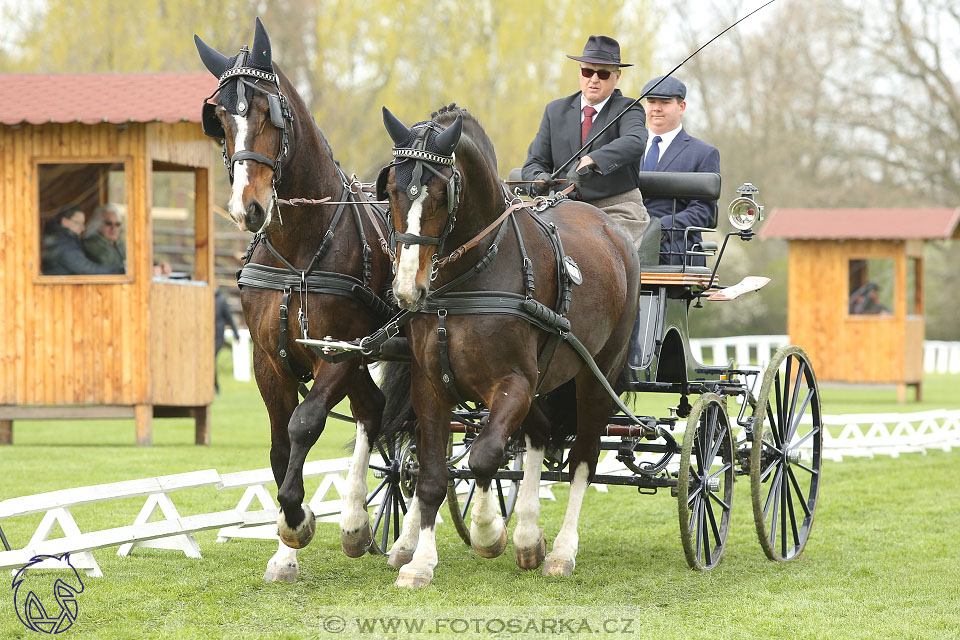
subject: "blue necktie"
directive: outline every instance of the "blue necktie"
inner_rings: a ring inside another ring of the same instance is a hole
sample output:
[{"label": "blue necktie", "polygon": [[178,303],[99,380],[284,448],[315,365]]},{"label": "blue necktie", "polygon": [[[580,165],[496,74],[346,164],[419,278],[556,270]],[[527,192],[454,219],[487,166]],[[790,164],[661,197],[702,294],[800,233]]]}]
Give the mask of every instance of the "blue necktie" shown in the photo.
[{"label": "blue necktie", "polygon": [[661,141],[661,136],[655,136],[652,141],[652,143],[644,159],[642,169],[644,171],[655,171],[659,160],[659,144]]}]

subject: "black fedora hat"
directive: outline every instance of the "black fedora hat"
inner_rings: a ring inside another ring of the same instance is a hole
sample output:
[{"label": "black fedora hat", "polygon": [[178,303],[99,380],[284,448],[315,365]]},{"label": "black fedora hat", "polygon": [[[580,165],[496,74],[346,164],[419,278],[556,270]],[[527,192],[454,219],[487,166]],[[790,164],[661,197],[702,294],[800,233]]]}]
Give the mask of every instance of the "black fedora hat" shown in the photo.
[{"label": "black fedora hat", "polygon": [[633,66],[632,63],[622,63],[620,57],[620,47],[618,43],[615,39],[605,36],[600,36],[590,35],[587,42],[584,46],[582,56],[577,56],[567,55],[568,58],[586,63],[615,65],[621,67]]}]

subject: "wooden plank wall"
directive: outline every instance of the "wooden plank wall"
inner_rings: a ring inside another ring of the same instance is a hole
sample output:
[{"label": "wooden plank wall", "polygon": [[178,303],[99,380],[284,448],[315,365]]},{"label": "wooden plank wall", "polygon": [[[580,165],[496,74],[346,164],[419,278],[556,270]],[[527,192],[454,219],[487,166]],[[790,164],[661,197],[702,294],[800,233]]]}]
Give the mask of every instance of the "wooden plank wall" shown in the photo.
[{"label": "wooden plank wall", "polygon": [[183,406],[198,406],[211,404],[214,393],[214,302],[210,287],[199,283],[168,281],[156,281],[151,284],[150,307],[150,336],[152,399],[154,405]]},{"label": "wooden plank wall", "polygon": [[[212,229],[210,208],[212,143],[203,136],[197,123],[129,123],[124,125],[71,123],[12,127],[0,125],[0,404],[88,404],[145,405],[156,403],[151,394],[157,391],[168,404],[201,405],[212,401],[213,289],[209,284],[197,287],[152,288],[152,238],[149,221],[150,171],[153,159],[198,167],[198,217],[202,217],[200,229]],[[125,224],[130,243],[128,273],[124,276],[40,276],[40,246],[35,167],[37,163],[126,161],[128,217]],[[173,341],[181,352],[197,354],[188,365],[195,368],[196,386],[185,392],[183,363],[178,363],[168,375],[159,364],[170,361]],[[197,308],[196,327],[177,327],[171,337],[163,336],[168,322],[185,308]],[[212,274],[213,243],[204,237],[199,275]],[[151,383],[150,375],[179,381]],[[157,348],[157,361],[150,355]]]},{"label": "wooden plank wall", "polygon": [[127,233],[131,238],[130,252],[140,256],[144,245],[144,125],[128,124],[122,129],[110,124],[88,125],[73,123],[17,127],[0,126],[0,196],[0,242],[0,323],[0,404],[135,404],[148,402],[146,319],[148,279],[137,278],[142,261],[125,276],[105,277],[42,277],[39,268],[40,247],[35,168],[37,162],[98,161],[126,161],[128,201]]},{"label": "wooden plank wall", "polygon": [[[918,382],[922,376],[923,317],[915,317],[908,320],[906,316],[906,261],[903,241],[853,241],[793,240],[789,246],[788,331],[792,342],[802,347],[810,357],[819,379],[826,381],[889,383]],[[852,316],[848,314],[849,278],[849,259],[891,258],[894,263],[895,277],[892,316]]]}]

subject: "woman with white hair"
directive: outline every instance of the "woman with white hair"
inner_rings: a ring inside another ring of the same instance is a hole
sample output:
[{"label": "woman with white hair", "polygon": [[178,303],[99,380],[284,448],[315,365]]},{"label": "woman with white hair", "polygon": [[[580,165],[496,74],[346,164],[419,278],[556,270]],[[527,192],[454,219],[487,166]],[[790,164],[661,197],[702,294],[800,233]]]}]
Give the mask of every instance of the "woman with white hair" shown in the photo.
[{"label": "woman with white hair", "polygon": [[119,211],[116,205],[108,203],[95,208],[83,236],[83,247],[85,252],[91,260],[103,265],[125,267],[125,244],[121,239],[120,229],[121,225]]}]

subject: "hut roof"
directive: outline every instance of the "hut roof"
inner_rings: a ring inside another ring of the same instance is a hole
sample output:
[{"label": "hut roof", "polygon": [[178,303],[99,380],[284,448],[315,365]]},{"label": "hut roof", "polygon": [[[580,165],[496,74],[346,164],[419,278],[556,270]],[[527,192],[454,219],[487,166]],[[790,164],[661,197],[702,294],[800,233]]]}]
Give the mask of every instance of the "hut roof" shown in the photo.
[{"label": "hut roof", "polygon": [[0,74],[0,124],[14,125],[23,123],[34,124],[79,122],[85,124],[143,122],[160,121],[170,123],[183,121],[200,122],[202,101],[217,88],[217,79],[208,72],[167,73],[42,74]]},{"label": "hut roof", "polygon": [[759,233],[760,237],[766,238],[839,240],[846,239],[943,239],[960,236],[960,208],[889,209],[867,208],[849,209],[775,209]]}]

